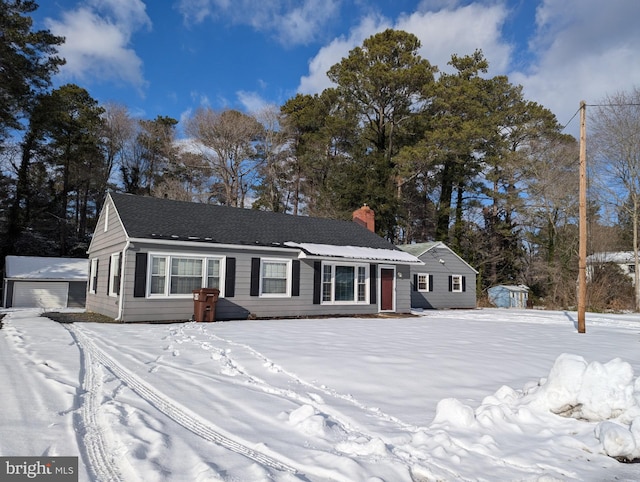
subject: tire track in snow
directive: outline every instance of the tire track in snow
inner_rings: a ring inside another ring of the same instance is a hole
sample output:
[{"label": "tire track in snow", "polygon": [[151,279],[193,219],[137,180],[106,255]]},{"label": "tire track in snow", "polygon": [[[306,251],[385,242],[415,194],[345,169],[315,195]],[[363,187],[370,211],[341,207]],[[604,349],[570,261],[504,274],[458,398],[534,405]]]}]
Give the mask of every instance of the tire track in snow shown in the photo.
[{"label": "tire track in snow", "polygon": [[[288,472],[301,478],[307,479],[292,463],[280,456],[280,460],[251,448],[223,433],[222,430],[155,389],[133,373],[125,368],[99,348],[76,325],[65,325],[74,337],[78,345],[85,355],[85,363],[88,372],[94,364],[88,362],[94,359],[102,364],[139,396],[151,404],[162,413],[196,435],[203,439],[217,444],[246,457],[266,467],[283,472]],[[92,463],[96,463],[99,470],[111,473],[112,478],[106,478],[103,480],[120,480],[116,465],[109,462],[109,457],[104,457],[106,444],[102,437],[90,438],[85,438],[85,443]],[[90,400],[87,407],[83,404],[82,416],[92,420],[98,411],[98,399]],[[93,375],[88,376],[84,374],[89,386],[99,387],[99,383],[93,379]],[[323,478],[329,474],[322,474]]]},{"label": "tire track in snow", "polygon": [[86,345],[81,341],[76,330],[70,324],[62,324],[70,333],[79,349],[80,353],[82,388],[83,393],[78,396],[80,409],[77,415],[82,434],[81,447],[85,453],[88,468],[100,482],[126,482],[138,479],[131,470],[126,470],[128,476],[124,477],[118,463],[112,455],[118,451],[112,442],[109,425],[103,422],[100,416],[100,402],[102,387],[102,370],[96,362],[91,351],[86,349]]}]

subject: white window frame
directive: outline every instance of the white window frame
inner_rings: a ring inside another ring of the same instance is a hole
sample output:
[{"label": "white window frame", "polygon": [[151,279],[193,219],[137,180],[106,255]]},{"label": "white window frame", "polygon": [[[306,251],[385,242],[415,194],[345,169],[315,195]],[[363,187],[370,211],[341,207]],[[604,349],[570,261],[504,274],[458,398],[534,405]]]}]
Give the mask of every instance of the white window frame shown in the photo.
[{"label": "white window frame", "polygon": [[218,261],[219,266],[218,273],[218,288],[222,294],[222,290],[224,283],[224,279],[223,275],[224,271],[224,264],[223,266],[224,257],[218,257],[208,256],[205,260],[206,265],[202,268],[205,272],[205,282],[204,286],[208,288],[209,280],[212,276],[209,272],[209,261]]},{"label": "white window frame", "polygon": [[[259,296],[265,298],[284,298],[291,297],[292,275],[292,260],[284,258],[261,258],[260,262],[259,281],[260,279],[259,290]],[[264,280],[263,275],[263,268],[266,263],[272,263],[285,265],[286,270],[285,287],[285,293],[265,293],[263,283]]]},{"label": "white window frame", "polygon": [[[416,290],[419,292],[429,292],[431,287],[430,287],[429,283],[430,275],[427,273],[418,273],[417,276],[417,283]],[[424,288],[421,288],[421,284],[424,284]]]},{"label": "white window frame", "polygon": [[114,297],[119,296],[121,280],[122,276],[121,273],[122,267],[120,261],[123,253],[119,252],[111,255],[109,261],[110,265],[109,270],[109,281],[108,279],[109,287],[109,296]]},{"label": "white window frame", "polygon": [[[370,265],[366,263],[332,262],[323,262],[321,266],[321,304],[328,305],[349,305],[370,304]],[[354,269],[354,285],[353,300],[335,300],[336,282],[336,267],[349,267]],[[364,286],[364,300],[359,300],[358,294],[360,286]],[[359,282],[359,270],[364,268],[364,283]],[[326,299],[326,292],[325,287],[330,286],[329,295],[330,299]],[[330,279],[327,279],[327,274],[330,274]]]},{"label": "white window frame", "polygon": [[96,294],[97,277],[98,258],[92,258],[90,262],[89,288],[88,292],[91,294]]},{"label": "white window frame", "polygon": [[[463,275],[450,275],[452,276],[451,285],[451,292],[460,293],[464,292],[463,291]],[[458,285],[456,288],[456,284]]]},{"label": "white window frame", "polygon": [[[147,298],[152,298],[191,299],[194,293],[170,293],[171,281],[171,272],[172,260],[176,258],[183,259],[193,259],[202,261],[201,283],[200,287],[206,287],[208,283],[208,265],[209,260],[219,260],[219,288],[220,292],[219,297],[223,297],[225,275],[226,257],[190,253],[180,253],[150,252],[149,254],[147,270],[146,293]],[[151,287],[153,263],[153,258],[165,258],[165,265],[164,284],[162,293],[151,293]]]}]

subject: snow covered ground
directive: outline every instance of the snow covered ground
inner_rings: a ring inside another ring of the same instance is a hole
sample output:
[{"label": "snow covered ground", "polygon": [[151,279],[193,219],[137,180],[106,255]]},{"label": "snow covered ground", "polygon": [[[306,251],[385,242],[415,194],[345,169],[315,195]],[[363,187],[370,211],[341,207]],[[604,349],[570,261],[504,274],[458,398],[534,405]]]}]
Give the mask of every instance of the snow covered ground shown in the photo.
[{"label": "snow covered ground", "polygon": [[576,333],[576,313],[485,309],[462,311],[429,311],[405,318],[238,321],[207,324],[131,325],[82,323],[60,324],[39,316],[36,310],[7,310],[0,333],[0,456],[79,456],[80,481],[352,481],[519,480],[568,481],[640,480],[640,463],[624,464],[617,459],[640,459],[640,339],[640,315],[587,315],[587,334]]}]

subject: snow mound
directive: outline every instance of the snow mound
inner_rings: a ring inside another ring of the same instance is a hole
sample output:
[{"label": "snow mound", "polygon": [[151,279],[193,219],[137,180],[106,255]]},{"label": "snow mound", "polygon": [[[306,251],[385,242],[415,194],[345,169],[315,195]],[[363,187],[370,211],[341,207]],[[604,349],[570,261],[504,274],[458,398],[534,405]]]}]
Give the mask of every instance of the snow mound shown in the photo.
[{"label": "snow mound", "polygon": [[618,358],[605,363],[593,362],[589,363],[581,356],[563,353],[556,360],[547,378],[535,384],[529,384],[519,392],[503,385],[494,395],[486,397],[476,410],[455,399],[443,399],[438,404],[435,417],[432,424],[433,428],[484,430],[498,427],[513,433],[526,433],[528,427],[539,426],[544,419],[552,414],[595,424],[594,435],[599,443],[602,453],[622,461],[634,461],[640,459],[640,377],[635,379],[632,365]]},{"label": "snow mound", "polygon": [[629,424],[636,416],[640,416],[640,382],[634,383],[634,374],[631,365],[619,359],[614,359],[604,364],[597,362],[587,363],[581,356],[563,354],[558,357],[545,383],[533,395],[532,404],[560,415],[588,421],[602,421],[617,418],[622,422]]}]

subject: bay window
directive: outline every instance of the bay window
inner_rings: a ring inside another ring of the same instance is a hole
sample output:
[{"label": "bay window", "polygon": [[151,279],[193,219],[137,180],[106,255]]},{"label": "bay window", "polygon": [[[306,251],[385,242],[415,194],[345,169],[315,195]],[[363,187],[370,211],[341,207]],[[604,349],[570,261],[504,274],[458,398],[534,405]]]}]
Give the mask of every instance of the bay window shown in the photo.
[{"label": "bay window", "polygon": [[324,263],[322,270],[322,303],[368,303],[368,278],[368,265],[350,264],[336,264]]}]

